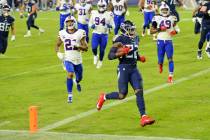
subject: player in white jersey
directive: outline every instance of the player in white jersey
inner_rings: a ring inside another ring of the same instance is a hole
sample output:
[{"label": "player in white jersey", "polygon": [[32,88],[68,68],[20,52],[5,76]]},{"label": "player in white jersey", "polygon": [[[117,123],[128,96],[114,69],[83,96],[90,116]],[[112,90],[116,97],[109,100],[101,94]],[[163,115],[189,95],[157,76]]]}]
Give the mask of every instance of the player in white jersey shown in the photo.
[{"label": "player in white jersey", "polygon": [[112,5],[113,9],[114,17],[115,28],[114,31],[115,35],[117,35],[120,28],[121,22],[122,24],[125,20],[125,15],[127,11],[127,6],[128,8],[127,4],[127,0],[111,0]]},{"label": "player in white jersey", "polygon": [[[76,79],[77,89],[80,93],[81,89],[81,85],[78,83],[82,80],[83,76],[83,72],[82,61],[81,51],[87,51],[88,48],[87,43],[85,38],[86,36],[86,34],[84,30],[78,29],[76,28],[77,24],[77,23],[76,19],[72,16],[68,16],[65,20],[65,28],[67,28],[60,31],[59,30],[59,34],[55,50],[56,50],[58,58],[65,62],[64,63],[67,73],[67,83],[66,81],[67,86],[68,98],[68,102],[71,103],[72,101],[72,96],[73,78],[74,74],[76,75]],[[59,49],[62,43],[64,43],[64,49],[65,53],[64,54],[59,51]]]},{"label": "player in white jersey", "polygon": [[89,30],[88,26],[90,14],[92,9],[92,6],[89,4],[87,4],[86,0],[79,0],[79,3],[75,4],[75,8],[78,14],[78,29],[81,29],[85,30],[86,34],[86,41],[89,42]]},{"label": "player in white jersey", "polygon": [[[111,12],[108,12],[107,9],[107,5],[105,1],[101,0],[100,0],[97,5],[98,6],[98,10],[93,10],[91,13],[91,15],[89,23],[89,28],[90,26],[93,30],[92,39],[92,50],[94,57],[94,66],[95,64],[97,69],[101,68],[103,59],[104,57],[106,46],[107,46],[109,29],[113,29],[115,27],[112,15],[111,16]],[[99,58],[98,60],[97,52],[98,46],[100,46],[100,51]]]},{"label": "player in white jersey", "polygon": [[168,83],[173,83],[174,64],[173,59],[173,51],[174,53],[173,47],[172,36],[173,36],[179,32],[180,32],[180,30],[176,24],[177,22],[177,18],[174,16],[170,15],[170,8],[165,4],[164,4],[160,6],[160,15],[157,15],[153,17],[152,24],[151,33],[154,34],[154,33],[158,33],[157,38],[157,47],[159,70],[160,73],[162,73],[163,69],[164,57],[165,53],[166,53],[169,63],[169,67],[168,65],[169,70]]},{"label": "player in white jersey", "polygon": [[7,0],[0,0],[0,17],[3,13],[3,6],[6,5],[7,5]]},{"label": "player in white jersey", "polygon": [[64,22],[67,17],[71,15],[72,15],[73,11],[73,6],[74,4],[72,0],[58,0],[56,7],[56,11],[60,11],[60,30],[64,29]]},{"label": "player in white jersey", "polygon": [[147,34],[150,35],[150,24],[152,23],[152,19],[155,15],[155,13],[158,9],[157,2],[157,0],[141,0],[140,5],[140,9],[142,9],[144,16],[144,23],[143,27],[142,36],[145,36],[146,28],[147,30]]}]

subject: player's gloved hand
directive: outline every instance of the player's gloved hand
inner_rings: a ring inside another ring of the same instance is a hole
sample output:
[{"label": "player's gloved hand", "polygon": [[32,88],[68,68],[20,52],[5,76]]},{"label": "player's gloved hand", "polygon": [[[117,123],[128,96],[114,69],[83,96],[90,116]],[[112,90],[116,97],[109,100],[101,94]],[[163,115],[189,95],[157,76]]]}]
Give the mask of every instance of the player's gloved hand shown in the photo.
[{"label": "player's gloved hand", "polygon": [[170,32],[170,35],[173,36],[177,34],[177,32],[178,31],[174,30]]},{"label": "player's gloved hand", "polygon": [[64,59],[64,53],[58,52],[57,53],[57,57],[61,60],[63,61]]},{"label": "player's gloved hand", "polygon": [[94,24],[90,27],[93,29],[95,29],[95,24]]},{"label": "player's gloved hand", "polygon": [[56,11],[59,11],[61,9],[58,7],[56,7]]},{"label": "player's gloved hand", "polygon": [[12,35],[11,37],[11,41],[15,41],[15,35]]},{"label": "player's gloved hand", "polygon": [[166,31],[167,29],[167,27],[165,26],[160,26],[160,30],[162,31]]},{"label": "player's gloved hand", "polygon": [[112,28],[112,25],[108,24],[106,24],[107,28]]},{"label": "player's gloved hand", "polygon": [[146,57],[144,56],[140,56],[138,60],[143,63],[146,62]]},{"label": "player's gloved hand", "polygon": [[129,47],[123,47],[122,49],[123,53],[128,54],[131,48]]}]

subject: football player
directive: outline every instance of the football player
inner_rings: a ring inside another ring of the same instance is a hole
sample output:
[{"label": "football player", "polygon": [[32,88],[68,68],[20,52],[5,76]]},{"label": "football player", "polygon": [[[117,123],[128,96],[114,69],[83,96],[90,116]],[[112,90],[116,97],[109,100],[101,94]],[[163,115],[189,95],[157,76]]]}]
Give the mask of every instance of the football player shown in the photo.
[{"label": "football player", "polygon": [[6,5],[7,5],[7,0],[0,0],[0,17],[3,13],[3,6]]},{"label": "football player", "polygon": [[158,33],[157,38],[157,50],[158,56],[159,72],[162,73],[163,69],[163,65],[165,53],[166,53],[169,63],[169,72],[168,81],[169,83],[173,83],[174,64],[173,57],[173,53],[174,51],[173,46],[172,37],[177,34],[180,30],[176,24],[177,23],[177,19],[175,16],[171,15],[170,14],[170,9],[167,4],[163,3],[160,7],[159,9],[160,15],[158,15],[154,16],[152,24],[151,32],[152,34],[157,33]]},{"label": "football player", "polygon": [[157,10],[157,4],[156,0],[140,0],[140,8],[143,12],[144,16],[144,23],[143,27],[142,36],[145,36],[146,28],[147,30],[147,34],[150,35],[150,25],[152,21],[152,19],[155,15],[155,13]]},{"label": "football player", "polygon": [[37,17],[37,11],[36,2],[33,0],[24,0],[24,3],[21,9],[20,16],[23,17],[22,15],[23,15],[25,9],[28,13],[28,18],[26,23],[27,25],[27,33],[23,36],[26,37],[31,37],[31,30],[30,32],[31,27],[36,29],[39,30],[40,33],[44,33],[44,31],[41,27],[40,29],[36,24],[35,26],[35,20]]},{"label": "football player", "polygon": [[[198,45],[197,59],[202,59],[202,52],[203,44],[205,43],[206,37],[208,33],[209,31],[210,33],[210,2],[208,1],[206,1],[206,3],[202,5],[197,15],[202,18],[202,21],[201,28],[202,26],[200,39]],[[207,42],[206,52],[207,55],[210,59],[210,47]],[[207,41],[209,40],[209,37],[207,37]]]},{"label": "football player", "polygon": [[97,110],[101,110],[103,103],[107,100],[121,100],[125,98],[128,93],[128,83],[130,83],[135,93],[137,106],[141,117],[140,118],[140,122],[141,126],[144,126],[152,124],[156,121],[147,115],[146,114],[145,109],[145,105],[143,93],[143,82],[142,77],[138,69],[137,68],[137,61],[140,61],[144,63],[146,60],[144,56],[140,56],[138,52],[139,41],[139,37],[136,34],[136,28],[132,21],[126,20],[121,25],[121,30],[122,34],[116,38],[108,56],[109,60],[119,59],[118,72],[118,91],[113,92],[109,93],[102,93],[99,98],[97,104]]},{"label": "football player", "polygon": [[[104,57],[105,51],[107,45],[108,39],[108,35],[109,29],[116,27],[114,25],[113,17],[112,17],[110,12],[107,11],[107,5],[105,1],[101,0],[97,3],[98,10],[93,10],[91,13],[91,15],[89,23],[89,27],[93,29],[92,40],[92,50],[94,57],[94,66],[95,64],[97,69],[98,69],[102,67],[102,62]],[[100,47],[100,52],[99,57],[98,59],[97,53],[97,49],[99,45]]]},{"label": "football player", "polygon": [[60,30],[64,29],[64,22],[65,20],[68,16],[73,15],[74,10],[74,6],[73,6],[74,4],[72,0],[59,0],[57,3],[56,7],[56,11],[60,11]]},{"label": "football player", "polygon": [[89,4],[87,4],[86,0],[80,0],[79,3],[78,2],[75,6],[75,8],[78,14],[78,29],[82,29],[85,30],[86,34],[86,40],[88,44],[89,41],[89,27],[88,29],[89,18],[90,12],[91,14],[92,6]]},{"label": "football player", "polygon": [[[76,76],[77,89],[80,93],[81,90],[81,88],[80,81],[81,81],[83,77],[83,73],[82,58],[81,51],[87,51],[88,48],[86,40],[86,34],[84,30],[78,29],[76,28],[77,24],[77,23],[76,19],[72,16],[68,16],[65,20],[65,26],[66,29],[59,31],[59,34],[57,42],[55,49],[57,53],[58,58],[65,62],[64,63],[67,73],[67,83],[66,81],[67,86],[68,98],[68,103],[72,103],[72,95],[73,97],[72,91],[73,83],[73,79],[74,73]],[[60,52],[59,48],[60,48],[62,43],[64,43],[64,48],[65,52],[64,54]]]},{"label": "football player", "polygon": [[127,6],[128,8],[127,4],[127,0],[111,0],[112,6],[110,7],[113,7],[114,19],[115,26],[114,31],[115,35],[117,35],[120,28],[121,22],[122,24],[125,20],[125,15],[127,11]]},{"label": "football player", "polygon": [[3,5],[2,10],[3,14],[1,15],[0,16],[0,54],[5,54],[7,47],[8,43],[8,39],[9,29],[11,26],[12,38],[11,36],[11,41],[14,41],[15,39],[15,28],[14,23],[15,19],[9,15],[10,9],[9,5]]}]

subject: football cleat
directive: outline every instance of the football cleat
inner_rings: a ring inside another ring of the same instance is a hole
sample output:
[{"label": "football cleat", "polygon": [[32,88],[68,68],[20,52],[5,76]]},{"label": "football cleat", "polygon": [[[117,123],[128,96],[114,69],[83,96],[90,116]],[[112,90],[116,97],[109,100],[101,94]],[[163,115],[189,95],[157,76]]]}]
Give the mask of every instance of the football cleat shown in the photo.
[{"label": "football cleat", "polygon": [[159,64],[159,73],[162,73],[163,71],[163,64]]},{"label": "football cleat", "polygon": [[150,35],[150,29],[147,30],[147,35]]},{"label": "football cleat", "polygon": [[93,61],[94,65],[96,65],[98,61],[98,56],[94,56],[94,60],[93,58],[94,62]]},{"label": "football cleat", "polygon": [[73,79],[74,84],[76,84],[78,92],[81,92],[81,85],[78,83],[77,83],[76,79]]},{"label": "football cleat", "polygon": [[142,127],[146,126],[147,125],[152,125],[155,121],[155,120],[146,115],[143,115],[141,118],[140,123]]},{"label": "football cleat", "polygon": [[209,59],[210,57],[210,47],[207,47],[206,49],[206,53]]},{"label": "football cleat", "polygon": [[39,28],[39,35],[45,32],[45,30],[41,28]]},{"label": "football cleat", "polygon": [[101,110],[102,107],[105,101],[105,94],[103,93],[101,94],[100,94],[97,104],[97,109],[98,111]]},{"label": "football cleat", "polygon": [[29,31],[23,36],[26,37],[31,37],[31,32]]},{"label": "football cleat", "polygon": [[68,98],[67,102],[69,103],[73,103],[72,102],[73,97],[72,94],[68,94]]},{"label": "football cleat", "polygon": [[96,68],[99,69],[102,67],[102,61],[98,61]]},{"label": "football cleat", "polygon": [[197,55],[197,59],[200,60],[202,59],[202,51],[200,50],[198,50]]},{"label": "football cleat", "polygon": [[173,78],[174,77],[170,76],[169,75],[167,83],[168,82],[169,83],[173,83]]},{"label": "football cleat", "polygon": [[142,32],[142,37],[146,36],[145,35],[145,31]]}]

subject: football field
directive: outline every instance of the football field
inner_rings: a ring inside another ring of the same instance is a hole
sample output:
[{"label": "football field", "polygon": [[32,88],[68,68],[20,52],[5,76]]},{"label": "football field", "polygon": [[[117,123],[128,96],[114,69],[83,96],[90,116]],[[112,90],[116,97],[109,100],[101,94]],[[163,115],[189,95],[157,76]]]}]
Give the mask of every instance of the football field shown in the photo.
[{"label": "football field", "polygon": [[[117,90],[117,75],[116,73],[118,61],[109,61],[107,55],[112,43],[113,31],[109,36],[109,43],[107,47],[104,61],[101,69],[96,69],[93,63],[93,57],[90,43],[88,52],[83,54],[83,60],[84,76],[81,83],[82,87],[82,92],[78,93],[74,85],[73,90],[74,99],[72,104],[67,104],[66,79],[66,73],[63,69],[60,61],[57,57],[54,49],[58,35],[59,23],[59,13],[54,11],[44,12],[39,12],[36,23],[46,31],[40,35],[37,30],[32,29],[32,37],[28,38],[22,37],[26,32],[26,18],[20,19],[18,13],[14,13],[16,20],[16,42],[10,42],[5,56],[0,56],[0,140],[76,140],[114,140],[119,139],[125,140],[129,139],[136,140],[166,140],[189,139],[201,139],[206,140],[210,139],[210,58],[209,60],[203,50],[203,60],[197,60],[197,44],[199,39],[199,35],[194,35],[193,31],[194,25],[191,18],[193,12],[179,9],[181,19],[179,26],[182,32],[174,37],[174,61],[175,65],[174,84],[167,84],[168,68],[168,62],[165,58],[164,69],[161,75],[158,70],[156,48],[156,42],[152,41],[152,36],[141,37],[140,46],[140,54],[146,56],[146,63],[139,63],[138,66],[144,80],[145,99],[147,114],[153,117],[156,121],[154,125],[144,127],[140,127],[138,111],[136,104],[134,92],[130,86],[128,95],[126,99],[122,101],[107,101],[99,113],[96,109],[96,103],[100,92],[109,92]],[[38,121],[39,133],[31,135],[28,134],[29,124],[29,114],[28,110],[31,105],[38,106]],[[143,22],[143,15],[139,13],[137,7],[129,7],[130,15],[125,18],[130,19],[136,24],[138,34],[140,35]]]}]

